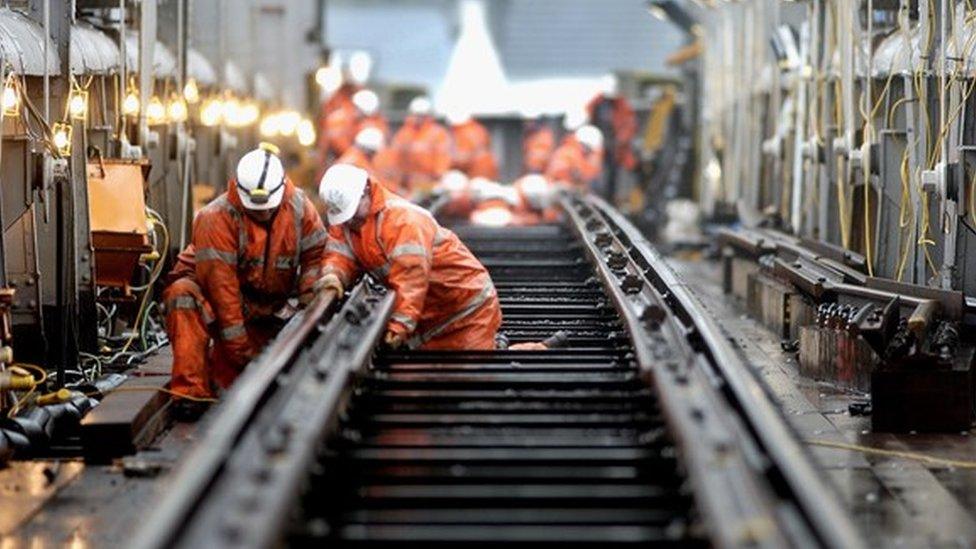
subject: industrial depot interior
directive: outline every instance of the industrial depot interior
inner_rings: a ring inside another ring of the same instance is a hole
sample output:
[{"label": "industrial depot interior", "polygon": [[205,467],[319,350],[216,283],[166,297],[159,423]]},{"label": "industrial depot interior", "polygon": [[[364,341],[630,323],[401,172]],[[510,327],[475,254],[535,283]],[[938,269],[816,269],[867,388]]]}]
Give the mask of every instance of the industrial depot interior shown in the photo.
[{"label": "industrial depot interior", "polygon": [[81,547],[483,546],[976,547],[976,59],[976,7],[968,0],[3,0],[0,14],[0,548]]}]

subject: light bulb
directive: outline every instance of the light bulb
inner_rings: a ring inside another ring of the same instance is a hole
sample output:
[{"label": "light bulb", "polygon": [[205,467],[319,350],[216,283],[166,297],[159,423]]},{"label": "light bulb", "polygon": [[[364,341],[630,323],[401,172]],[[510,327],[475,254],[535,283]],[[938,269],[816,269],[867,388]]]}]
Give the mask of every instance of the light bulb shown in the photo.
[{"label": "light bulb", "polygon": [[243,125],[251,125],[257,122],[260,117],[260,110],[258,106],[255,102],[251,101],[245,104],[241,109],[241,116]]},{"label": "light bulb", "polygon": [[183,88],[183,96],[186,101],[191,104],[195,104],[199,102],[200,98],[198,86],[196,80],[192,78],[189,78]]},{"label": "light bulb", "polygon": [[170,120],[174,122],[182,122],[186,121],[188,114],[187,105],[184,99],[183,99],[178,96],[174,96],[168,106],[167,113]]},{"label": "light bulb", "polygon": [[311,121],[303,118],[297,127],[297,135],[300,145],[307,147],[311,146],[315,143],[316,135],[314,127]]},{"label": "light bulb", "polygon": [[147,106],[146,113],[147,120],[150,125],[155,125],[164,124],[166,121],[166,110],[161,100],[157,96],[153,96]]},{"label": "light bulb", "polygon": [[71,117],[75,119],[86,119],[88,112],[88,91],[75,90],[70,93],[68,103],[68,110]]},{"label": "light bulb", "polygon": [[62,156],[69,156],[71,152],[71,144],[72,127],[64,123],[56,123],[52,129],[52,140],[54,145]]},{"label": "light bulb", "polygon": [[239,100],[233,97],[231,97],[223,102],[222,116],[225,123],[232,127],[242,127],[244,124],[244,115],[242,106]]},{"label": "light bulb", "polygon": [[123,100],[122,110],[125,115],[134,116],[138,114],[140,107],[140,101],[138,95],[135,91],[130,91]]},{"label": "light bulb", "polygon": [[272,113],[265,116],[260,123],[259,131],[263,137],[276,137],[280,132],[280,116],[276,113]]},{"label": "light bulb", "polygon": [[200,113],[201,123],[205,126],[211,127],[220,124],[222,118],[223,108],[222,100],[217,99],[211,99],[204,103]]},{"label": "light bulb", "polygon": [[15,86],[9,83],[4,87],[2,99],[2,107],[4,116],[18,116],[20,107],[20,96],[19,92]]},{"label": "light bulb", "polygon": [[300,115],[294,111],[286,111],[280,114],[280,134],[284,136],[290,136],[294,134],[301,121]]}]

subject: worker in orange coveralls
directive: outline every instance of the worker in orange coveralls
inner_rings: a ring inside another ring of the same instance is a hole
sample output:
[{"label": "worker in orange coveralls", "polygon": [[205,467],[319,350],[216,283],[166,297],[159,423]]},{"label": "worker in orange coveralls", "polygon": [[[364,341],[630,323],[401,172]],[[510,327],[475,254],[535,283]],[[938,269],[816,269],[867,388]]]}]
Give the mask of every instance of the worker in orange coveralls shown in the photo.
[{"label": "worker in orange coveralls", "polygon": [[357,130],[359,114],[352,98],[362,89],[360,85],[350,82],[343,82],[339,88],[324,101],[320,110],[318,140],[318,146],[320,161],[325,165],[342,154],[351,144]]},{"label": "worker in orange coveralls", "polygon": [[485,127],[471,116],[467,111],[455,110],[448,113],[447,117],[452,137],[452,147],[451,151],[452,161],[451,168],[462,172],[471,178],[482,177],[494,180],[498,178],[498,165],[492,150],[490,134]]},{"label": "worker in orange coveralls", "polygon": [[495,339],[502,317],[498,297],[488,272],[453,232],[440,226],[429,212],[391,193],[371,179],[363,169],[338,163],[327,171],[320,185],[320,196],[327,206],[328,238],[319,287],[341,294],[364,271],[396,292],[394,309],[383,340],[388,347],[432,350],[487,350],[495,348]]},{"label": "worker in orange coveralls", "polygon": [[381,181],[386,188],[399,195],[403,192],[398,183],[395,157],[393,150],[384,146],[384,136],[378,128],[368,127],[360,131],[357,135],[353,145],[337,160],[335,164],[350,164],[365,170]]},{"label": "worker in orange coveralls", "polygon": [[245,154],[237,166],[236,179],[230,181],[226,191],[198,212],[194,220],[191,243],[180,255],[177,264],[169,275],[170,283],[163,295],[166,312],[166,324],[173,351],[171,390],[188,398],[177,399],[177,408],[190,417],[203,412],[199,400],[213,398],[217,387],[227,388],[298,306],[314,297],[314,284],[318,280],[327,234],[322,221],[311,202],[285,175],[277,150],[271,145],[262,144],[260,148]]},{"label": "worker in orange coveralls", "polygon": [[432,105],[427,97],[416,97],[409,105],[410,115],[394,137],[391,145],[397,156],[400,175],[400,185],[413,196],[421,196],[430,192],[443,175],[451,168],[451,133],[434,119],[431,113]]},{"label": "worker in orange coveralls", "polygon": [[544,173],[548,165],[556,145],[556,135],[552,127],[539,117],[532,114],[527,116],[526,124],[523,134],[523,173]]},{"label": "worker in orange coveralls", "polygon": [[603,169],[606,181],[606,198],[613,200],[616,194],[619,170],[633,171],[637,166],[637,160],[632,144],[637,131],[637,119],[633,109],[628,100],[619,94],[616,76],[609,75],[603,79],[602,90],[588,102],[586,109],[590,123],[599,129],[604,137],[606,152]]},{"label": "worker in orange coveralls", "polygon": [[603,139],[599,130],[592,125],[585,125],[565,137],[559,148],[555,152],[546,171],[545,176],[551,181],[569,182],[575,190],[582,192],[589,192],[591,186],[599,177],[602,169]]}]

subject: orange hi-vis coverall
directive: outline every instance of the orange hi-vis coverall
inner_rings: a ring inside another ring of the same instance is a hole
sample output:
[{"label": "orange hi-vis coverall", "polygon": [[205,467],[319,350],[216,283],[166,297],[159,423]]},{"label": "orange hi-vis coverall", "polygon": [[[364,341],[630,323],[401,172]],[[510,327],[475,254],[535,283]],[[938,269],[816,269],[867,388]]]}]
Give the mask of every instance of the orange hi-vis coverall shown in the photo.
[{"label": "orange hi-vis coverall", "polygon": [[409,193],[429,191],[451,167],[451,138],[447,129],[430,117],[422,117],[410,116],[394,137],[391,146],[396,152],[401,180],[401,184]]},{"label": "orange hi-vis coverall", "polygon": [[500,304],[489,273],[453,232],[440,226],[429,212],[391,193],[380,185],[370,184],[371,206],[364,224],[356,232],[345,225],[330,226],[322,273],[335,273],[347,287],[364,271],[396,292],[394,309],[387,329],[404,337],[409,348],[433,350],[489,350],[495,348],[495,337],[502,320]]},{"label": "orange hi-vis coverall", "polygon": [[331,158],[337,157],[353,142],[356,132],[358,111],[351,97],[361,88],[352,84],[344,84],[322,103],[319,116],[318,147],[322,163],[326,163]]},{"label": "orange hi-vis coverall", "polygon": [[359,114],[355,106],[351,103],[345,103],[327,116],[324,127],[327,151],[333,158],[341,156],[354,142],[358,129],[358,122]]},{"label": "orange hi-vis coverall", "polygon": [[309,199],[290,181],[286,181],[283,199],[272,219],[265,223],[256,221],[247,215],[232,180],[227,191],[198,212],[193,222],[192,243],[184,250],[169,277],[171,281],[163,295],[167,330],[173,348],[172,391],[194,397],[213,397],[214,385],[227,388],[257,352],[276,334],[279,323],[274,314],[285,306],[289,298],[311,299],[319,273],[327,236],[322,220]]},{"label": "orange hi-vis coverall", "polygon": [[367,171],[371,178],[377,179],[388,189],[398,195],[402,195],[402,190],[397,183],[396,170],[394,155],[391,149],[387,148],[382,149],[371,156],[359,146],[353,145],[342,156],[338,158],[334,164],[350,164]]},{"label": "orange hi-vis coverall", "polygon": [[354,144],[345,151],[335,162],[335,164],[350,164],[372,173],[373,170],[372,163],[370,156],[365,150]]},{"label": "orange hi-vis coverall", "polygon": [[482,124],[472,118],[458,125],[451,126],[452,142],[452,168],[464,173],[469,177],[482,177],[493,180],[498,180],[498,166],[491,148],[491,140],[489,132]]},{"label": "orange hi-vis coverall", "polygon": [[591,183],[599,177],[602,169],[602,149],[592,150],[587,155],[584,146],[570,133],[564,139],[553,155],[544,175],[552,182],[569,182],[575,189],[585,192],[589,192]]},{"label": "orange hi-vis coverall", "polygon": [[555,132],[547,125],[543,124],[539,124],[528,129],[523,140],[523,168],[525,173],[544,173],[548,165],[554,151],[556,141]]}]

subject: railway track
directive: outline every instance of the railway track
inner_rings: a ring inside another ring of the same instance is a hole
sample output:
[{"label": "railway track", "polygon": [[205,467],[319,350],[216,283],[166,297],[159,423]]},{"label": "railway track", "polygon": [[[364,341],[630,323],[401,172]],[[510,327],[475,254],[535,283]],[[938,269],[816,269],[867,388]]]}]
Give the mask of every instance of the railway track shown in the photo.
[{"label": "railway track", "polygon": [[738,354],[665,265],[626,222],[599,200],[565,199],[566,225],[497,229],[463,226],[455,230],[490,270],[504,308],[503,332],[511,343],[542,340],[560,333],[560,347],[544,351],[440,352],[383,351],[377,346],[393,297],[364,282],[341,304],[323,298],[290,324],[231,391],[219,412],[210,416],[204,440],[174,476],[172,487],[137,539],[140,547],[313,545],[351,546],[495,544],[528,545],[832,546],[858,547],[858,536]]}]

